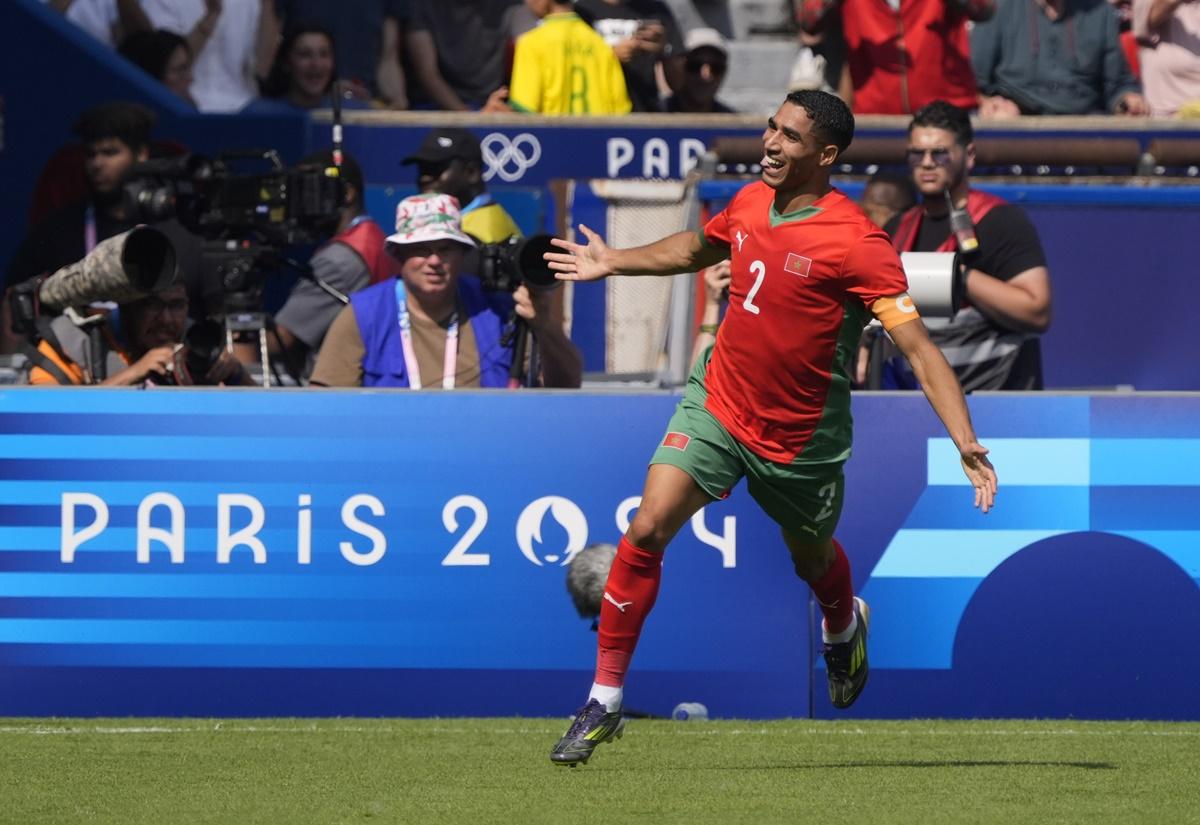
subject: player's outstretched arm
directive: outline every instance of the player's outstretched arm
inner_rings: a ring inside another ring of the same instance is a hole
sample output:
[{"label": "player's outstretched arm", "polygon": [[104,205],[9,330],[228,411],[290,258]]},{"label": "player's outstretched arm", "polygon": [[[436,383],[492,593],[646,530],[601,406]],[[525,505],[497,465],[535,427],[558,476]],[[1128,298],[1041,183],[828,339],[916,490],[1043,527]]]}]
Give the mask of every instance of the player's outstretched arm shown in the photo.
[{"label": "player's outstretched arm", "polygon": [[543,257],[560,280],[587,281],[597,280],[613,275],[667,275],[696,271],[728,257],[728,251],[703,244],[696,232],[680,232],[645,246],[626,249],[612,249],[591,229],[581,223],[579,230],[587,240],[587,244],[579,244],[566,239],[554,238],[551,243],[563,252],[546,252]]},{"label": "player's outstretched arm", "polygon": [[959,451],[963,468],[975,491],[974,505],[987,513],[994,504],[998,483],[995,471],[987,457],[988,450],[978,443],[971,422],[966,402],[957,378],[941,352],[928,336],[925,326],[918,318],[888,330],[892,340],[908,360],[931,405],[940,418]]}]

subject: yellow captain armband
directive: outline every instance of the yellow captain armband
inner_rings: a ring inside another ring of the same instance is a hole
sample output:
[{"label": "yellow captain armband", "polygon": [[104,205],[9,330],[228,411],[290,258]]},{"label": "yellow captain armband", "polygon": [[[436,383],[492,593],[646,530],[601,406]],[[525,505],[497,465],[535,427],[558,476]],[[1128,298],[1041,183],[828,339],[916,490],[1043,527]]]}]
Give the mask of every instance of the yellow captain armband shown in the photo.
[{"label": "yellow captain armband", "polygon": [[906,292],[896,296],[886,297],[877,299],[871,306],[871,311],[880,322],[885,330],[888,331],[902,324],[920,317],[912,298]]}]

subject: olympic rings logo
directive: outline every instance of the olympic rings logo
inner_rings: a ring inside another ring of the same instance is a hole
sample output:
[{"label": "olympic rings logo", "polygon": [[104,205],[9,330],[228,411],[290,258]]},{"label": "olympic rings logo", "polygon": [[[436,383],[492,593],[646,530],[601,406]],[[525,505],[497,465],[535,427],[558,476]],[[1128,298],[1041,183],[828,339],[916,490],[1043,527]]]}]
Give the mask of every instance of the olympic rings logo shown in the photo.
[{"label": "olympic rings logo", "polygon": [[520,179],[528,169],[537,164],[540,159],[542,151],[538,138],[528,133],[522,133],[511,139],[503,133],[493,131],[481,140],[482,155],[486,168],[482,178],[485,182],[497,177],[506,182],[512,183]]}]

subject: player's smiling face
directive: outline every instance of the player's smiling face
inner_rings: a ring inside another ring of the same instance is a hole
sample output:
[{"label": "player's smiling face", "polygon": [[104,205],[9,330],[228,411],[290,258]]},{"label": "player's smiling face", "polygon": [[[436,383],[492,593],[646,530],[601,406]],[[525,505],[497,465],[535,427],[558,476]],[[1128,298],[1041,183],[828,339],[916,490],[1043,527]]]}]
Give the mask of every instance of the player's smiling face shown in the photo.
[{"label": "player's smiling face", "polygon": [[776,114],[768,119],[768,123],[763,135],[764,155],[761,161],[762,171],[761,180],[773,189],[785,191],[800,188],[809,181],[821,167],[832,165],[837,155],[836,147],[820,142],[813,133],[811,120],[805,109],[786,100]]}]

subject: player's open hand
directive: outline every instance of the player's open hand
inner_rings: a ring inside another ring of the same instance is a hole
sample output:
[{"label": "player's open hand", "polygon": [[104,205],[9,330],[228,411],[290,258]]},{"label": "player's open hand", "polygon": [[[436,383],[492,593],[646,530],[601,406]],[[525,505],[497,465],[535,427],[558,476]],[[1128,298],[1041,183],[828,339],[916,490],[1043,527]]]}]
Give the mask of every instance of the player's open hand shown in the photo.
[{"label": "player's open hand", "polygon": [[599,280],[611,274],[611,270],[605,262],[609,249],[600,236],[581,223],[578,228],[588,241],[586,245],[559,238],[551,238],[552,245],[566,251],[562,252],[546,252],[543,256],[559,280],[580,281]]},{"label": "player's open hand", "polygon": [[998,483],[996,472],[987,456],[988,450],[977,442],[971,442],[962,449],[960,455],[962,466],[975,491],[974,505],[986,514],[994,504]]}]

